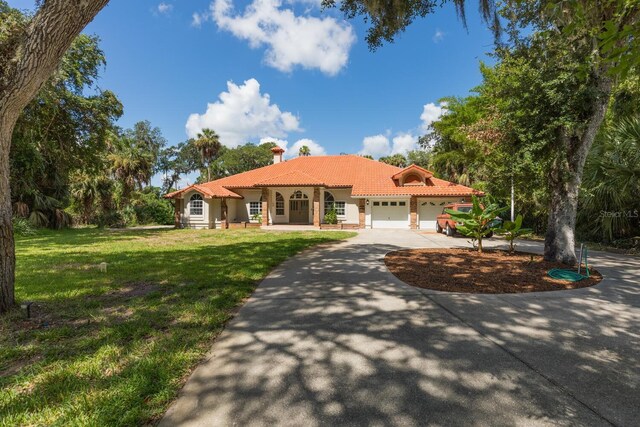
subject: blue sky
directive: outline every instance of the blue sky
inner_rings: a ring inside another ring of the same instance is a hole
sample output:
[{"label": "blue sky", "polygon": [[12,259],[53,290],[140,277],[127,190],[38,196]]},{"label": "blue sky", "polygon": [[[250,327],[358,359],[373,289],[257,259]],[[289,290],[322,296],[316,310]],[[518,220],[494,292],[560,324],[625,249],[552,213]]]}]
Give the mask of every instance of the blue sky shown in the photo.
[{"label": "blue sky", "polygon": [[[359,20],[345,21],[338,11],[320,11],[319,0],[191,1],[113,0],[85,30],[99,36],[108,61],[99,84],[101,88],[113,90],[123,103],[125,112],[119,123],[123,128],[145,119],[159,127],[171,145],[183,141],[202,127],[212,127],[221,134],[225,146],[276,138],[293,155],[301,144],[311,145],[312,154],[367,153],[377,156],[406,151],[413,147],[425,124],[440,112],[437,99],[451,95],[464,96],[480,82],[478,64],[492,48],[492,35],[481,22],[474,2],[469,3],[467,33],[457,18],[451,5],[446,5],[428,18],[417,21],[393,43],[370,53],[365,41],[366,25]],[[33,1],[9,0],[10,5],[23,9],[33,8]]]}]

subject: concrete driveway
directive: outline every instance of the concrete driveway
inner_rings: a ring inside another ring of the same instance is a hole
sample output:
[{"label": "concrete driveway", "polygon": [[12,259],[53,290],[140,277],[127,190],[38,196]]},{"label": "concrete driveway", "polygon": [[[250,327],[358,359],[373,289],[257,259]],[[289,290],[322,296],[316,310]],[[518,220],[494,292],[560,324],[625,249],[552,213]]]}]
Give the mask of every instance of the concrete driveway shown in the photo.
[{"label": "concrete driveway", "polygon": [[[252,426],[387,425],[393,426],[446,425],[500,426],[505,425],[640,425],[640,259],[595,252],[591,261],[606,277],[597,287],[569,291],[511,295],[448,294],[409,287],[390,274],[382,261],[385,253],[401,248],[466,246],[466,240],[399,230],[366,230],[347,242],[311,249],[285,262],[268,276],[214,344],[206,361],[197,368],[160,425]],[[541,252],[539,243],[525,243],[519,248]]]}]

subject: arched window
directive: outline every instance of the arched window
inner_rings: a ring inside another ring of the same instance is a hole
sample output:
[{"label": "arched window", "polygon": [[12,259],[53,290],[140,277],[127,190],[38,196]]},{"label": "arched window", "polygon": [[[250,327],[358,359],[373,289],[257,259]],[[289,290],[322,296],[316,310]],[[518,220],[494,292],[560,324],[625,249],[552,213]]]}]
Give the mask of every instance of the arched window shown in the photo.
[{"label": "arched window", "polygon": [[324,211],[325,213],[330,211],[334,208],[334,204],[335,200],[333,195],[330,192],[326,191],[324,193]]},{"label": "arched window", "polygon": [[191,216],[202,216],[203,214],[203,199],[201,195],[196,193],[197,194],[193,194],[190,198],[189,207],[189,211]]},{"label": "arched window", "polygon": [[285,208],[284,199],[281,193],[277,192],[276,193],[276,198],[275,196],[276,202],[276,215],[285,215]]},{"label": "arched window", "polygon": [[308,199],[307,195],[303,193],[299,190],[297,190],[291,195],[290,199]]},{"label": "arched window", "polygon": [[346,205],[344,201],[336,201],[332,193],[325,191],[324,194],[324,210],[325,214],[335,208],[336,213],[338,217],[344,217],[346,214]]}]

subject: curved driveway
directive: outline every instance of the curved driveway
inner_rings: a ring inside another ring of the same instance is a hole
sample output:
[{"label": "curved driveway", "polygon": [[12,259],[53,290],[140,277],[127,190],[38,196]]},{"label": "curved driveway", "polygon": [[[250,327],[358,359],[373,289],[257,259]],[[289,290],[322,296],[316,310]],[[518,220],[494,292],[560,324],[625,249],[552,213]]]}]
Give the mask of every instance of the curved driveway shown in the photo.
[{"label": "curved driveway", "polygon": [[[393,426],[462,425],[498,426],[503,425],[638,425],[640,416],[640,259],[596,252],[591,261],[606,277],[598,286],[571,291],[508,295],[449,294],[409,287],[390,274],[382,261],[385,253],[401,248],[466,246],[466,240],[399,230],[365,230],[349,241],[308,250],[284,262],[266,278],[213,345],[207,360],[197,368],[160,425],[252,426],[387,425]],[[519,248],[539,252],[540,244],[525,242]]]}]

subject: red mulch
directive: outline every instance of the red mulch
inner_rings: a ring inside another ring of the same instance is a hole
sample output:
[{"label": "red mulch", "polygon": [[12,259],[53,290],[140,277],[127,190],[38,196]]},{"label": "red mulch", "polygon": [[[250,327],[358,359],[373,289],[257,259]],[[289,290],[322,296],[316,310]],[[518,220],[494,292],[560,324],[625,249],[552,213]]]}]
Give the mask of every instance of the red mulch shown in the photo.
[{"label": "red mulch", "polygon": [[469,293],[522,293],[574,289],[592,286],[600,282],[603,278],[597,271],[590,268],[591,277],[577,282],[571,282],[553,279],[546,274],[552,268],[568,268],[563,264],[545,261],[542,256],[519,252],[511,254],[505,251],[495,250],[485,251],[482,255],[471,249],[416,249],[390,252],[385,256],[385,262],[388,268],[396,277],[410,285],[422,288],[443,291]]}]

